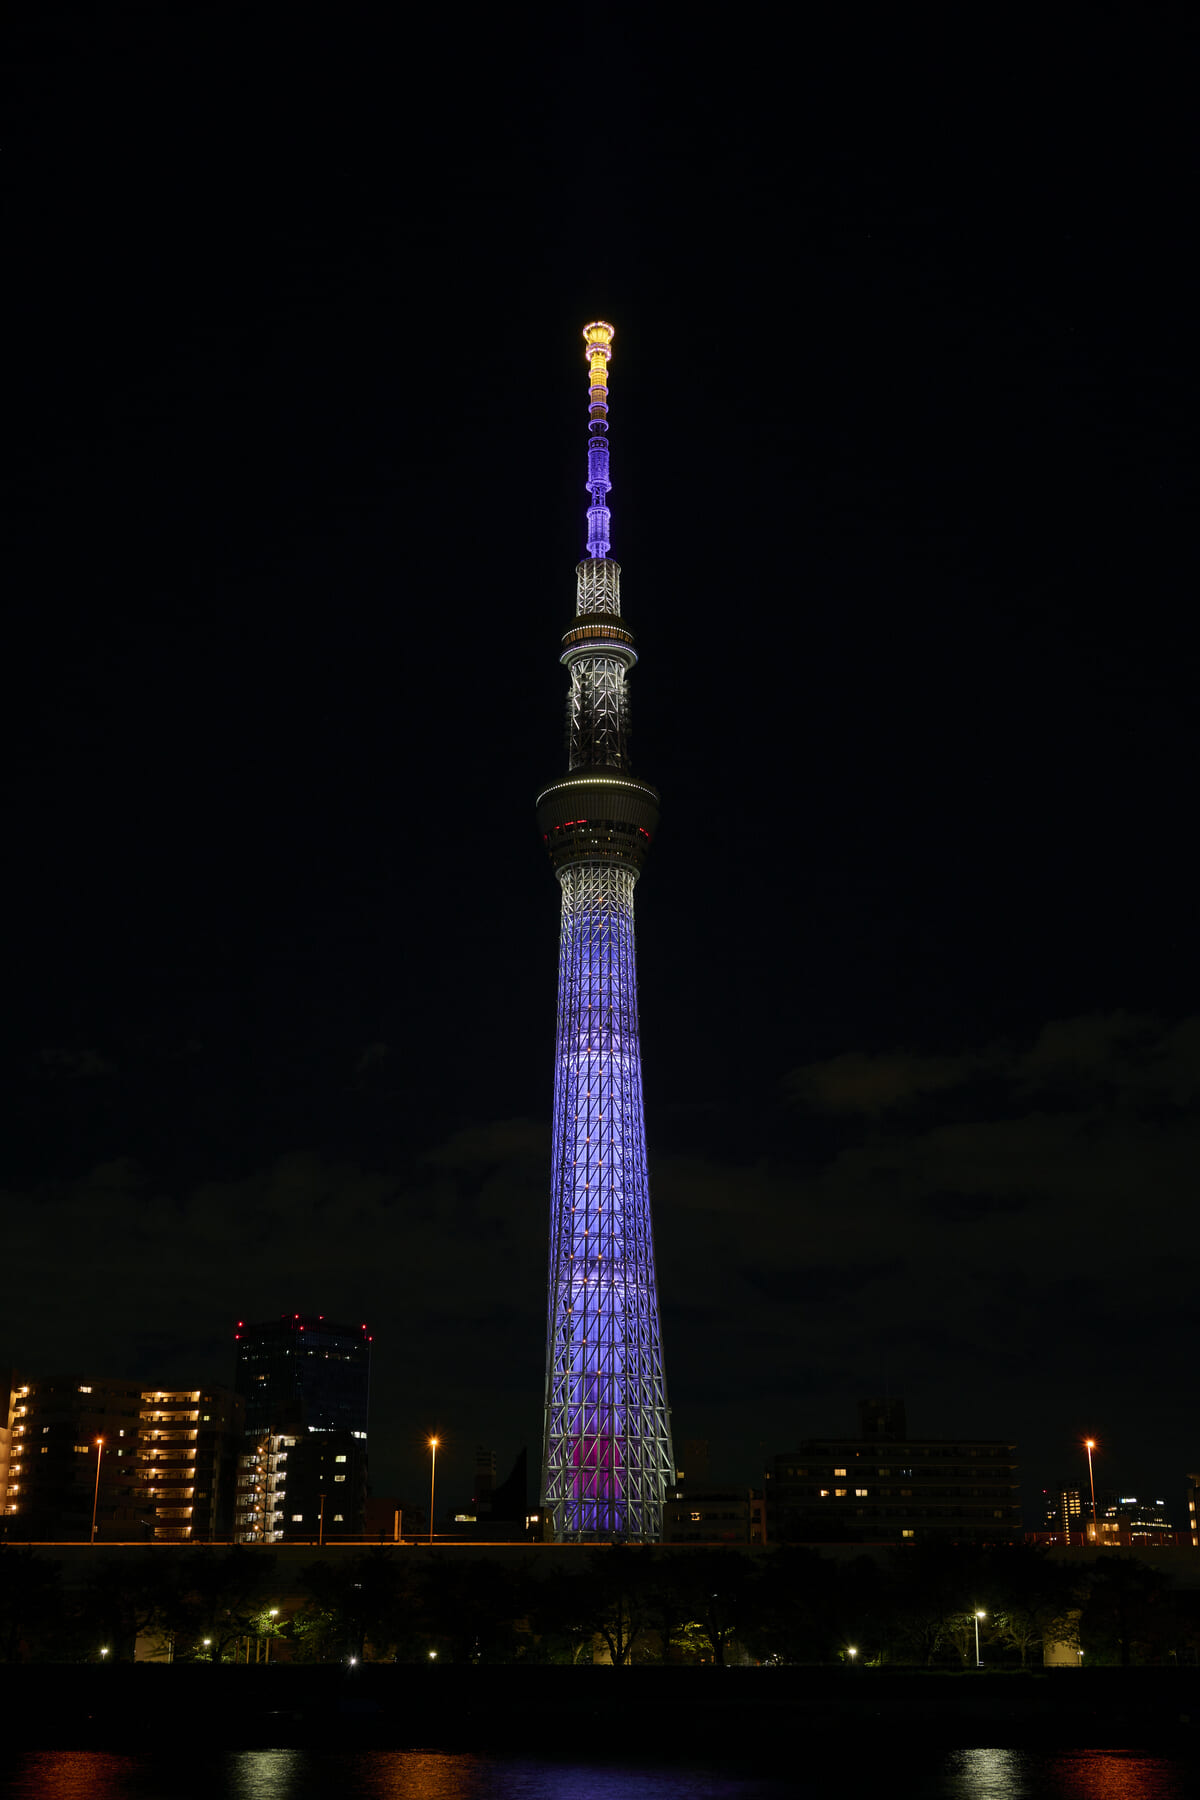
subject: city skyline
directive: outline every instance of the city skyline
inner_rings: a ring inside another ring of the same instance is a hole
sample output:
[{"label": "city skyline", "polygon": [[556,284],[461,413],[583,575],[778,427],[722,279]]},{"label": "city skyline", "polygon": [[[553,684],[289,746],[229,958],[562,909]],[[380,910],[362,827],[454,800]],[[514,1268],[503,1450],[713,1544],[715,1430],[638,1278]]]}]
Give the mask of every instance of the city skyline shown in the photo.
[{"label": "city skyline", "polygon": [[230,1381],[233,1322],[298,1310],[372,1322],[372,1483],[421,1496],[436,1433],[439,1482],[469,1494],[475,1444],[537,1453],[543,1392],[545,1238],[557,898],[527,801],[545,783],[563,677],[553,658],[577,561],[579,321],[611,317],[620,328],[621,560],[637,574],[637,762],[669,798],[638,916],[655,1228],[675,1434],[723,1446],[739,1478],[799,1438],[848,1433],[861,1396],[902,1393],[923,1434],[1015,1437],[1027,1493],[1074,1473],[1085,1436],[1122,1492],[1175,1496],[1197,1457],[1190,1351],[1199,1055],[1188,797],[1197,747],[1183,622],[1196,584],[1193,503],[1189,99],[1169,27],[1144,21],[1141,55],[1116,28],[998,44],[988,74],[954,72],[940,34],[870,38],[785,70],[737,31],[722,59],[631,25],[608,65],[603,169],[582,177],[575,46],[531,41],[506,86],[493,48],[454,48],[439,79],[418,81],[403,47],[195,25],[164,15],[51,25],[55,7],[23,20],[12,233],[22,274],[11,373],[18,464],[9,655],[13,749],[5,767],[11,870],[3,1233],[6,1361],[167,1383]]}]

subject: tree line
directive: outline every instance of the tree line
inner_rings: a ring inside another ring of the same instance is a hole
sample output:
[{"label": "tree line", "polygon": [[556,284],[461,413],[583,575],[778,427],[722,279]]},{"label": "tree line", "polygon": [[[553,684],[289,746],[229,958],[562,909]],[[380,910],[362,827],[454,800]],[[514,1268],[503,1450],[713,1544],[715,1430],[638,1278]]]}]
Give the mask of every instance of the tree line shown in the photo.
[{"label": "tree line", "polygon": [[1040,1546],[1014,1545],[984,1549],[932,1542],[878,1556],[831,1557],[805,1546],[783,1546],[762,1556],[721,1548],[688,1551],[618,1546],[562,1560],[533,1552],[497,1560],[440,1553],[424,1559],[385,1548],[316,1562],[285,1575],[270,1552],[249,1549],[156,1551],[99,1559],[76,1580],[48,1556],[26,1549],[0,1548],[0,1660],[61,1662],[142,1657],[166,1661],[339,1663],[373,1661],[476,1663],[855,1664],[961,1669],[981,1659],[987,1667],[1040,1667],[1044,1646],[1055,1645],[1059,1660],[1126,1665],[1200,1662],[1200,1596],[1135,1558],[1114,1553],[1083,1565],[1053,1559]]}]

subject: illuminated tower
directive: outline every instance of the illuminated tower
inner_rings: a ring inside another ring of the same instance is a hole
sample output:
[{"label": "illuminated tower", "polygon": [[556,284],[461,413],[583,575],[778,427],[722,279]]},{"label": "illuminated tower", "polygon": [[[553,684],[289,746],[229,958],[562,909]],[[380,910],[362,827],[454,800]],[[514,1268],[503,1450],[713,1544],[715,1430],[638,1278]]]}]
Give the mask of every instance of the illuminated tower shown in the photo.
[{"label": "illuminated tower", "polygon": [[563,638],[561,660],[569,670],[569,772],[538,795],[538,820],[562,893],[552,1158],[546,1406],[541,1502],[556,1540],[660,1539],[667,1486],[674,1476],[652,1240],[637,1012],[633,895],[658,817],[658,793],[629,773],[627,676],[636,661],[632,635],[620,618],[619,565],[610,559],[609,454],[607,439],[607,370],[614,330],[596,321],[583,328],[590,374],[588,556],[577,568],[576,617]]}]

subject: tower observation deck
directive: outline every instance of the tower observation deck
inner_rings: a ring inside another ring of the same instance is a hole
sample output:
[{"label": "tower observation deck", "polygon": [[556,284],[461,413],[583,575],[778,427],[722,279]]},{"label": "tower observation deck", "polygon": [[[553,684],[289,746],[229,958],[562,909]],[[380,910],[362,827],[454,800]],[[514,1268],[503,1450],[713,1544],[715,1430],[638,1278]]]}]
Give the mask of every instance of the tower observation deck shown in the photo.
[{"label": "tower observation deck", "polygon": [[608,367],[615,330],[600,320],[583,328],[590,379],[587,557],[578,565],[575,619],[562,638],[561,659],[570,675],[568,772],[537,796],[538,824],[562,893],[553,1125],[545,1424],[541,1501],[550,1533],[557,1541],[659,1540],[667,1487],[674,1477],[650,1212],[637,1007],[633,895],[658,820],[658,794],[630,771],[627,678],[636,661],[633,636],[620,617],[620,566],[610,558]]}]

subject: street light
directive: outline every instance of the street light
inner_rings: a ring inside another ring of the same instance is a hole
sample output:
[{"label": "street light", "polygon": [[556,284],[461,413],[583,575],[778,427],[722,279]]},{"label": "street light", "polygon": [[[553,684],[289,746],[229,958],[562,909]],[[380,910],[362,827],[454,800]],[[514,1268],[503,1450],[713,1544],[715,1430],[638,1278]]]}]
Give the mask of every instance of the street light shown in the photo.
[{"label": "street light", "polygon": [[104,1436],[98,1436],[95,1441],[97,1446],[97,1460],[93,1510],[90,1541],[94,1545],[96,1537],[98,1502],[101,1466],[104,1444]]},{"label": "street light", "polygon": [[1089,1438],[1084,1441],[1088,1457],[1089,1477],[1093,1523],[1093,1542],[1099,1542],[1095,1497],[1093,1463],[1093,1451],[1096,1446],[1095,1440]]},{"label": "street light", "polygon": [[439,1445],[439,1439],[434,1436],[429,1439],[429,1446],[431,1450],[431,1488],[429,1528],[429,1542],[432,1546],[434,1539],[434,1504],[436,1465],[436,1452]]},{"label": "street light", "polygon": [[856,1646],[847,1646],[847,1654],[850,1659],[852,1664],[858,1653]]},{"label": "street light", "polygon": [[983,1610],[975,1610],[974,1615],[975,1643],[976,1651],[976,1668],[983,1667],[980,1649],[979,1622],[987,1613]]}]

